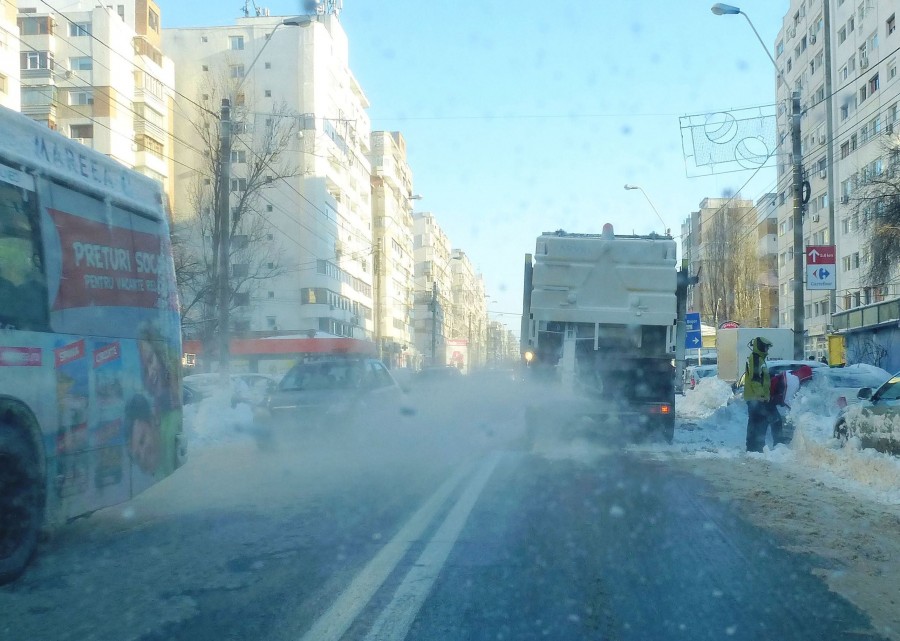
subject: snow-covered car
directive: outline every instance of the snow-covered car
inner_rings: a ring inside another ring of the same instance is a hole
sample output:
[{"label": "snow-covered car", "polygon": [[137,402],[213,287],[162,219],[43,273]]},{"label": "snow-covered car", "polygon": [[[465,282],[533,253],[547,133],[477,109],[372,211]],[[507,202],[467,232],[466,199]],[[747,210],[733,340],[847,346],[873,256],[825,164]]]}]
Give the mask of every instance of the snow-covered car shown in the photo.
[{"label": "snow-covered car", "polygon": [[718,365],[709,365],[689,366],[684,369],[684,388],[694,390],[701,379],[718,375]]},{"label": "snow-covered car", "polygon": [[891,378],[890,372],[876,366],[865,364],[856,364],[838,368],[818,368],[813,371],[813,383],[819,386],[826,395],[826,400],[829,410],[834,410],[859,402],[858,394],[860,390],[867,387],[874,390],[879,388],[884,382]]},{"label": "snow-covered car", "polygon": [[857,394],[858,402],[843,408],[835,421],[834,437],[844,444],[851,438],[859,438],[861,445],[900,455],[900,373],[896,373],[875,391],[870,387],[863,387]]},{"label": "snow-covered car", "polygon": [[266,405],[272,418],[279,422],[289,422],[293,425],[334,428],[364,420],[369,423],[388,421],[408,412],[404,406],[404,392],[382,362],[376,359],[359,359],[343,358],[299,363],[289,370],[269,397]]},{"label": "snow-covered car", "polygon": [[[230,375],[231,386],[230,393],[230,405],[235,408],[239,403],[246,403],[252,406],[264,406],[269,394],[277,388],[278,379],[269,375],[257,373],[236,373]],[[183,380],[184,384],[190,387],[193,393],[195,402],[218,394],[222,388],[221,376],[217,373],[204,373],[185,376]]]},{"label": "snow-covered car", "polygon": [[239,403],[246,403],[254,407],[261,407],[265,405],[270,394],[277,389],[279,379],[269,375],[258,373],[243,373],[231,375],[232,387],[232,395],[231,404],[233,408]]}]

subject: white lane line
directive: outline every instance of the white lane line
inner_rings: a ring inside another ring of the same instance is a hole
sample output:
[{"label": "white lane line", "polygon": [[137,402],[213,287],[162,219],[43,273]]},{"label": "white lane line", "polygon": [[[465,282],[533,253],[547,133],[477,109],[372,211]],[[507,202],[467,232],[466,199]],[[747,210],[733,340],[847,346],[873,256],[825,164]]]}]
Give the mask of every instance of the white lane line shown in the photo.
[{"label": "white lane line", "polygon": [[392,600],[382,612],[367,635],[364,641],[402,641],[406,637],[413,622],[435,581],[481,493],[503,453],[495,452],[491,457],[485,460],[419,558],[398,588]]},{"label": "white lane line", "polygon": [[371,559],[325,613],[317,619],[310,630],[302,637],[302,641],[337,641],[343,636],[360,613],[397,565],[414,542],[419,539],[426,528],[433,520],[450,495],[470,472],[472,467],[470,462],[459,467],[454,474],[447,478],[435,492],[384,547]]}]

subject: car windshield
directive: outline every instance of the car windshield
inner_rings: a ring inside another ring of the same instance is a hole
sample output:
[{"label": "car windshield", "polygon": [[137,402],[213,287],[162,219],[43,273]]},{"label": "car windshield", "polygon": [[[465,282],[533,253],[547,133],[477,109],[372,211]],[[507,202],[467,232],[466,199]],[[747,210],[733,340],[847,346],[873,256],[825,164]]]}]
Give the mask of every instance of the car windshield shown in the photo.
[{"label": "car windshield", "polygon": [[285,375],[279,386],[280,390],[289,391],[348,390],[359,388],[363,374],[363,367],[360,363],[349,362],[347,363],[313,363],[301,365],[294,368]]},{"label": "car windshield", "polygon": [[272,0],[6,0],[0,10],[0,641],[756,641],[900,641],[900,387],[900,368],[900,0]]}]

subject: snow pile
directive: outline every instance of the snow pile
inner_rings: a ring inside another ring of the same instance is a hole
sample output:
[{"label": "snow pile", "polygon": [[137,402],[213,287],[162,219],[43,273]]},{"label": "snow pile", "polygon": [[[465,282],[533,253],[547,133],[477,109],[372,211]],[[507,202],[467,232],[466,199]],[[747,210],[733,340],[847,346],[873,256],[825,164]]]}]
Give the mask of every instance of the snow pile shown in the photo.
[{"label": "snow pile", "polygon": [[745,437],[747,416],[746,405],[742,402],[736,402],[729,384],[715,377],[700,379],[696,389],[687,391],[684,397],[676,399],[676,416],[679,421],[676,430],[674,444],[681,452],[701,456],[720,456],[729,458],[740,455],[745,450]]},{"label": "snow pile", "polygon": [[194,446],[202,447],[248,439],[253,426],[253,411],[249,405],[241,403],[232,409],[230,390],[211,395],[199,402],[184,406],[184,431],[187,436],[189,447]]},{"label": "snow pile", "polygon": [[[852,438],[844,448],[833,436],[833,418],[820,416],[811,411],[792,412],[791,417],[795,425],[794,437],[790,447],[797,463],[808,468],[813,468],[826,477],[830,483],[852,491],[861,489],[880,502],[900,504],[900,459],[873,449],[862,449],[859,438]],[[858,412],[860,408],[853,407],[849,412]]]},{"label": "snow pile", "polygon": [[717,377],[707,377],[700,380],[694,390],[688,390],[684,396],[676,399],[675,407],[676,411],[676,417],[685,420],[696,420],[708,418],[717,410],[728,403],[733,395],[731,386]]}]

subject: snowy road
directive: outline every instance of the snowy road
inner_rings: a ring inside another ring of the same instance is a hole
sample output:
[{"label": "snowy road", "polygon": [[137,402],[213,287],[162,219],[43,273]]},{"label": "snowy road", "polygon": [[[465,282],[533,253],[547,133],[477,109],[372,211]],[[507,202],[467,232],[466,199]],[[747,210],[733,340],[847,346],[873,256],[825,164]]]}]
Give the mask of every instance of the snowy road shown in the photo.
[{"label": "snowy road", "polygon": [[701,436],[703,421],[684,422],[673,445],[610,450],[594,444],[542,442],[533,451],[521,448],[521,417],[513,398],[492,398],[460,408],[430,407],[417,419],[390,429],[329,435],[279,431],[262,441],[238,432],[230,439],[206,439],[181,471],[133,501],[68,526],[44,543],[37,563],[20,582],[0,590],[0,639],[104,640],[207,639],[264,639],[306,641],[333,639],[757,639],[898,639],[900,520],[896,506],[850,490],[782,452],[747,457],[731,447],[743,432],[739,417],[722,417]]}]

